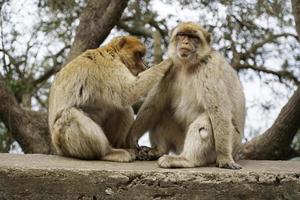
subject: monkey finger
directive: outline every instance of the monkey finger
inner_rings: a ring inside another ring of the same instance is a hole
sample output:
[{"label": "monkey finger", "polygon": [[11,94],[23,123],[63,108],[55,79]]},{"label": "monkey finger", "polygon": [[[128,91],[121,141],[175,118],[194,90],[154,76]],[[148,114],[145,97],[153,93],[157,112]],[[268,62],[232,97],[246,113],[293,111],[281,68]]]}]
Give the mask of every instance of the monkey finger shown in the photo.
[{"label": "monkey finger", "polygon": [[137,159],[140,160],[157,160],[159,156],[157,155],[153,149],[153,148],[145,146],[141,146],[139,151],[138,154]]}]

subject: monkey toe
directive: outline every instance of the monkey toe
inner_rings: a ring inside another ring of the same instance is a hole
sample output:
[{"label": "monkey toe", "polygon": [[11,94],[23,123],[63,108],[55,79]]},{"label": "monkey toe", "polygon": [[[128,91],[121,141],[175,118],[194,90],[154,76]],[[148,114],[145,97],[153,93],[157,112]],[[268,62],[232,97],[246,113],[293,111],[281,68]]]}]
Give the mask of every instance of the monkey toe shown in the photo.
[{"label": "monkey toe", "polygon": [[138,154],[137,159],[138,160],[143,161],[145,161],[156,160],[150,157],[146,154]]},{"label": "monkey toe", "polygon": [[139,151],[137,155],[137,160],[145,161],[150,160],[149,156],[148,156],[147,152],[143,151]]},{"label": "monkey toe", "polygon": [[124,156],[119,158],[118,162],[133,162],[136,158],[136,156],[128,152],[128,155],[124,155]]},{"label": "monkey toe", "polygon": [[238,164],[232,161],[228,162],[222,162],[224,163],[220,162],[218,163],[218,167],[221,168],[236,170],[242,169],[241,165]]},{"label": "monkey toe", "polygon": [[171,168],[172,166],[171,157],[167,155],[165,155],[163,156],[158,159],[158,163],[159,167],[164,168]]}]

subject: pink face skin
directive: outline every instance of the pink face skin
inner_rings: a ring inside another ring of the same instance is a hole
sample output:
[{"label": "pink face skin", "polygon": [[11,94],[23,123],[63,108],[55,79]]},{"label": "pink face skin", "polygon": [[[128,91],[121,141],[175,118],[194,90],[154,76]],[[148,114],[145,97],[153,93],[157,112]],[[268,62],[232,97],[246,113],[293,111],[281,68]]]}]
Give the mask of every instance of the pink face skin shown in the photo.
[{"label": "pink face skin", "polygon": [[179,58],[184,59],[188,59],[190,56],[195,54],[199,45],[200,41],[200,40],[199,36],[194,33],[184,32],[179,32],[176,34],[177,46],[176,48]]}]

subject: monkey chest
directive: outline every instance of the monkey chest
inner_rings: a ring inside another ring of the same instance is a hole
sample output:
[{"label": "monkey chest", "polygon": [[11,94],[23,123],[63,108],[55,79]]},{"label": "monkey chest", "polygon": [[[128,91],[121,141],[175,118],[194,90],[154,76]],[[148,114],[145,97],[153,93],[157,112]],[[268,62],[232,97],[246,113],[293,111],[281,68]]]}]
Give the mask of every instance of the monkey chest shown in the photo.
[{"label": "monkey chest", "polygon": [[172,102],[172,110],[174,111],[174,115],[176,119],[177,120],[181,123],[188,124],[195,120],[204,110],[203,105],[203,91],[201,82],[200,82],[195,78],[197,77],[190,76],[192,77],[179,76],[175,82],[174,82]]}]

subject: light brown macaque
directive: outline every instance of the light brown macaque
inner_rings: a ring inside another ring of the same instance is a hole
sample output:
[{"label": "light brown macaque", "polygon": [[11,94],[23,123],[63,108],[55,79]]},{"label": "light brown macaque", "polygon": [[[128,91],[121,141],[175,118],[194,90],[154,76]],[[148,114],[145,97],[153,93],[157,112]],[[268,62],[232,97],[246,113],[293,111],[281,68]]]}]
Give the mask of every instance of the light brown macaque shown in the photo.
[{"label": "light brown macaque", "polygon": [[135,155],[132,151],[123,149],[128,146],[126,142],[127,133],[134,120],[133,112],[131,105],[137,101],[143,96],[161,79],[172,64],[171,60],[167,60],[146,70],[143,61],[143,57],[146,51],[144,44],[136,38],[132,36],[115,37],[111,42],[104,46],[93,50],[88,50],[76,58],[68,64],[58,73],[50,90],[49,105],[49,124],[52,137],[52,141],[59,155],[61,155],[83,159],[93,159],[123,162],[128,162],[135,159]]},{"label": "light brown macaque", "polygon": [[[146,99],[139,112],[128,137],[131,141],[131,146],[136,146],[139,138],[148,130],[152,148],[144,150],[138,159],[150,159],[160,157],[158,161],[159,166],[164,168],[179,167],[194,167],[207,165],[213,163],[222,168],[237,169],[242,168],[235,161],[240,148],[244,130],[245,116],[245,100],[243,90],[241,84],[235,71],[228,63],[223,56],[212,48],[210,44],[210,34],[201,26],[192,22],[181,23],[170,32],[170,43],[168,49],[168,55],[173,62],[173,66],[164,78],[151,89]],[[173,152],[177,155],[163,155],[168,153]]]}]

